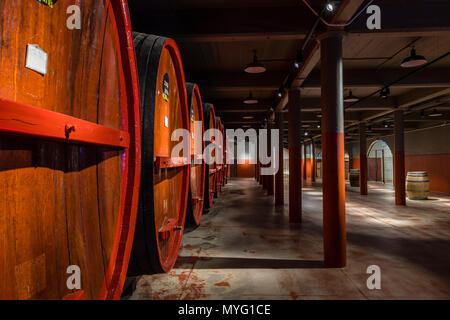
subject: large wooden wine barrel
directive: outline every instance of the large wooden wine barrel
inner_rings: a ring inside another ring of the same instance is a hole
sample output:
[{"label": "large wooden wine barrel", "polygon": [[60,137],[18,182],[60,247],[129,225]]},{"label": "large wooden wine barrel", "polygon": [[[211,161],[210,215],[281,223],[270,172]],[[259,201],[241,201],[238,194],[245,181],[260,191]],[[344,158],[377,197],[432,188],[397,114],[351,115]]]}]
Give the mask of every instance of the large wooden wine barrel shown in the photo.
[{"label": "large wooden wine barrel", "polygon": [[427,200],[429,193],[429,181],[427,173],[428,172],[422,171],[420,172],[408,172],[406,182],[406,191],[407,195],[410,200]]},{"label": "large wooden wine barrel", "polygon": [[136,229],[128,275],[135,275],[168,272],[173,266],[177,257],[182,238],[185,219],[189,183],[190,161],[182,155],[172,155],[173,148],[180,142],[171,140],[172,133],[177,129],[189,130],[189,118],[185,79],[180,53],[176,44],[172,39],[139,33],[134,33],[134,41],[138,71],[141,103],[142,129],[142,168],[138,215],[136,225]]},{"label": "large wooden wine barrel", "polygon": [[350,169],[349,178],[350,182],[350,186],[353,187],[359,187],[360,185],[360,169]]},{"label": "large wooden wine barrel", "polygon": [[50,7],[35,1],[2,1],[0,16],[0,182],[0,299],[114,299],[120,297],[127,270],[136,219],[140,170],[140,136],[139,97],[135,59],[127,1],[111,1],[85,0],[80,8],[81,29],[69,29],[66,25],[68,7],[75,3],[71,0],[59,0]]},{"label": "large wooden wine barrel", "polygon": [[[222,190],[223,176],[224,171],[223,158],[222,159],[223,154],[223,135],[222,133],[222,138],[218,141],[216,141],[216,144],[217,152],[220,152],[221,156],[216,158],[217,162],[216,168],[217,168],[216,180],[215,195],[216,199],[220,194]],[[223,133],[223,128],[222,123],[220,117],[216,117],[216,121],[217,127],[218,130]]]},{"label": "large wooden wine barrel", "polygon": [[[205,169],[206,168],[203,156],[205,145],[203,137],[204,135],[203,108],[200,92],[197,84],[187,83],[186,86],[189,106],[190,122],[191,148],[191,161],[190,178],[188,200],[186,216],[186,225],[191,227],[199,225],[202,216],[204,199]],[[196,123],[201,125],[195,125]]]},{"label": "large wooden wine barrel", "polygon": [[[204,200],[204,209],[206,210],[212,208],[216,185],[216,173],[215,152],[215,148],[214,151],[210,152],[205,151],[206,169],[205,185]],[[205,131],[217,128],[216,127],[216,120],[214,106],[208,103],[203,104],[204,118],[204,125]],[[210,143],[214,143],[214,138],[211,134],[211,139],[205,142],[206,149]]]}]

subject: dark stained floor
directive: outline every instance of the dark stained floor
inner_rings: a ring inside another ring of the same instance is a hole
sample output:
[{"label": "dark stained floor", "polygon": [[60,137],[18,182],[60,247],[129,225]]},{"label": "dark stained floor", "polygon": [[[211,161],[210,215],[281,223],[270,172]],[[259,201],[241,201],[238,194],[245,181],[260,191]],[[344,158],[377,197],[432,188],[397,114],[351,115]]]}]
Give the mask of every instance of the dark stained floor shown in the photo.
[{"label": "dark stained floor", "polygon": [[[450,299],[450,196],[432,194],[429,200],[419,201],[407,201],[407,207],[395,207],[392,188],[379,184],[370,184],[369,196],[360,196],[358,190],[347,186],[347,211],[348,265],[342,269],[332,269],[323,267],[322,228],[322,195],[320,184],[311,185],[307,183],[303,190],[303,225],[288,225],[288,195],[287,178],[285,182],[285,193],[286,203],[284,207],[273,207],[273,201],[253,179],[231,179],[210,214],[205,215],[199,228],[185,235],[182,249],[175,268],[168,274],[152,275],[140,277],[131,299]],[[368,290],[366,283],[369,276],[366,272],[369,265],[378,265],[381,270],[381,290]]]}]

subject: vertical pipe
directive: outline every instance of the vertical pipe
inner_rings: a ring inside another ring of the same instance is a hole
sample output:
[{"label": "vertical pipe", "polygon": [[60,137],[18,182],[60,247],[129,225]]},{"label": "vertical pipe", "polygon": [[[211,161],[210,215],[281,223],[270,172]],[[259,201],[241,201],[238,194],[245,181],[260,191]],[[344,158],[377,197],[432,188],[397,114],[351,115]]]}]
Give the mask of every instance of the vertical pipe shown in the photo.
[{"label": "vertical pipe", "polygon": [[324,261],[326,266],[333,267],[344,267],[346,263],[345,189],[344,131],[343,86],[342,57],[342,32],[330,31],[320,36],[321,48],[321,94],[322,116],[322,130],[323,196],[323,221],[324,243]]},{"label": "vertical pipe", "polygon": [[301,146],[302,138],[300,128],[301,119],[300,98],[300,87],[289,89],[288,98],[288,112],[289,117],[288,122],[288,134],[289,156],[289,219],[290,223],[301,223],[302,219],[302,173],[301,169],[302,163]]},{"label": "vertical pipe", "polygon": [[311,157],[312,161],[311,166],[311,178],[312,182],[315,182],[316,180],[316,167],[315,150],[315,143],[313,139],[312,138],[311,147]]},{"label": "vertical pipe", "polygon": [[404,140],[404,133],[403,110],[396,110],[394,113],[394,119],[395,125],[394,129],[395,143],[395,157],[394,161],[395,183],[395,201],[396,205],[406,205],[405,180],[405,163]]},{"label": "vertical pipe", "polygon": [[[275,156],[273,155],[274,151],[271,149],[272,141],[271,130],[274,126],[269,120],[268,125],[268,131],[267,138],[268,136],[267,143],[268,144],[267,148],[269,156],[271,157]],[[271,196],[274,195],[274,175],[270,174],[272,175],[267,175],[267,195]],[[271,164],[267,165],[269,167],[270,165]]]},{"label": "vertical pipe", "polygon": [[284,205],[284,167],[283,144],[283,135],[284,129],[283,131],[284,126],[283,121],[283,112],[276,112],[276,120],[277,128],[279,131],[279,146],[278,155],[279,169],[275,176],[275,205]]},{"label": "vertical pipe", "polygon": [[366,124],[362,122],[359,126],[360,144],[360,194],[363,195],[367,195],[368,193],[368,186],[367,182],[368,178],[367,165],[367,145],[366,128]]}]

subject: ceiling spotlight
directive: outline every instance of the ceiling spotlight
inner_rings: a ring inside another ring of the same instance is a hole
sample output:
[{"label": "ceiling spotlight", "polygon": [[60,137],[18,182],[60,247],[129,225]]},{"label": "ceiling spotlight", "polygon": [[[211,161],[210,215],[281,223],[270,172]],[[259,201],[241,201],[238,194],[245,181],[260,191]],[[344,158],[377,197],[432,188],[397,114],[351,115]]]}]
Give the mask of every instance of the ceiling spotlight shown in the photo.
[{"label": "ceiling spotlight", "polygon": [[282,98],[282,97],[284,93],[284,88],[285,87],[281,86],[277,94],[278,97],[281,98]]},{"label": "ceiling spotlight", "polygon": [[347,102],[355,102],[359,101],[359,97],[358,99],[357,97],[353,95],[352,90],[350,90],[350,92],[348,96],[344,98],[344,100],[342,101]]},{"label": "ceiling spotlight", "polygon": [[316,114],[317,119],[318,118],[322,118],[322,114],[321,113],[317,113],[319,114]]},{"label": "ceiling spotlight", "polygon": [[304,134],[306,136],[308,136],[308,132],[306,130]]},{"label": "ceiling spotlight", "polygon": [[334,11],[334,7],[333,3],[329,2],[328,2],[325,7],[328,12],[332,12]]},{"label": "ceiling spotlight", "polygon": [[386,99],[390,94],[390,88],[388,87],[384,88],[383,88],[380,93],[380,97],[384,99]]},{"label": "ceiling spotlight", "polygon": [[435,108],[428,116],[431,117],[439,117],[443,116],[443,113],[438,112]]},{"label": "ceiling spotlight", "polygon": [[255,118],[252,116],[245,116],[241,118],[243,119],[250,120]]},{"label": "ceiling spotlight", "polygon": [[248,97],[243,101],[246,104],[257,104],[258,102],[258,100],[252,96],[252,92],[250,92]]},{"label": "ceiling spotlight", "polygon": [[388,128],[390,126],[387,124],[388,123],[384,121],[383,124],[384,128]]},{"label": "ceiling spotlight", "polygon": [[300,50],[297,54],[296,59],[294,63],[294,67],[297,69],[301,68],[300,67],[303,63],[304,62],[302,53]]},{"label": "ceiling spotlight", "polygon": [[266,70],[265,66],[259,62],[258,61],[256,53],[256,50],[254,50],[254,55],[253,62],[248,64],[244,70],[245,72],[254,74],[261,73],[265,72]]},{"label": "ceiling spotlight", "polygon": [[427,63],[427,59],[423,56],[419,55],[416,54],[416,52],[415,48],[412,48],[411,51],[410,56],[404,59],[401,64],[400,66],[404,68],[418,67]]},{"label": "ceiling spotlight", "polygon": [[321,127],[321,123],[319,122],[317,126],[318,129],[322,128]]}]

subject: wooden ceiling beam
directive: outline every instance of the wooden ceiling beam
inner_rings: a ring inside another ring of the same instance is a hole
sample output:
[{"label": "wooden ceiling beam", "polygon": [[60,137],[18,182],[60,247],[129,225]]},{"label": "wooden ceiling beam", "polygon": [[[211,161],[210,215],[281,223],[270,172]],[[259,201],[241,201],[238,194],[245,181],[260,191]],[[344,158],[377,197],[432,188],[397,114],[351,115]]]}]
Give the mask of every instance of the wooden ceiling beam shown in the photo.
[{"label": "wooden ceiling beam", "polygon": [[302,6],[266,7],[244,8],[204,8],[173,10],[158,9],[152,8],[150,3],[146,6],[145,1],[135,2],[129,6],[133,23],[133,29],[140,32],[155,34],[160,34],[174,38],[179,42],[195,42],[244,41],[304,39],[308,31],[309,26],[314,22],[314,17]]},{"label": "wooden ceiling beam", "polygon": [[[399,78],[410,71],[399,67],[394,69],[354,69],[350,70],[344,68],[344,73],[343,77],[344,81],[344,87],[349,89],[354,88],[380,88],[391,82],[393,80]],[[391,87],[412,88],[435,88],[450,87],[450,68],[426,68],[391,86]],[[304,82],[301,88],[310,89],[320,89],[321,85],[320,76],[320,70],[314,70]]]}]

